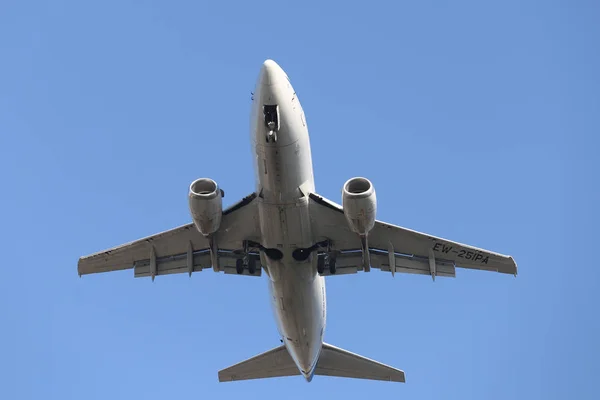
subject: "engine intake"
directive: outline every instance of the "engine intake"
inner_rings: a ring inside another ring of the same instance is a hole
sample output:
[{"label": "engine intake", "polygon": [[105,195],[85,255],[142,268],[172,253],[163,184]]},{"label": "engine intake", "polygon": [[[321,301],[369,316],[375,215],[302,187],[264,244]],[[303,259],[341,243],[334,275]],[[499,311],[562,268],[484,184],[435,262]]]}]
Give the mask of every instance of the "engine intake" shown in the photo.
[{"label": "engine intake", "polygon": [[355,177],[347,181],[344,185],[342,191],[342,203],[344,214],[352,231],[362,236],[366,236],[373,227],[375,223],[377,206],[376,193],[372,184],[368,179],[360,177]]},{"label": "engine intake", "polygon": [[214,180],[207,178],[201,178],[192,182],[189,189],[189,206],[193,222],[198,231],[205,236],[215,233],[219,229],[222,216],[222,197],[223,193]]}]

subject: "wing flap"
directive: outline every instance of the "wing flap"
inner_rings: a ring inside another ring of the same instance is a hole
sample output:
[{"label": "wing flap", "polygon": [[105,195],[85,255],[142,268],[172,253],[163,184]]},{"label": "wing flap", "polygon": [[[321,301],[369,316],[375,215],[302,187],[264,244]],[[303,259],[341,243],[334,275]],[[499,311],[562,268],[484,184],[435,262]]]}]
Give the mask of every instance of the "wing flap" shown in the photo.
[{"label": "wing flap", "polygon": [[[395,273],[406,273],[424,275],[431,275],[429,260],[413,256],[399,255],[394,255],[394,268],[390,264],[389,254],[374,250],[370,250],[371,267],[379,269],[382,271],[391,272],[393,268]],[[342,253],[337,256],[336,269],[335,275],[353,274],[363,270],[362,261],[362,253],[353,251],[346,253]],[[455,265],[451,262],[440,260],[435,260],[436,270],[436,276],[455,278]],[[325,276],[331,275],[330,270],[327,269],[320,275]]]},{"label": "wing flap", "polygon": [[[199,272],[207,268],[212,269],[211,260],[208,250],[202,250],[192,254],[192,262],[191,269],[188,263],[187,254],[180,254],[156,260],[156,271],[155,276],[174,274]],[[236,260],[240,257],[230,252],[219,252],[220,270],[226,274],[231,274],[253,276],[261,276],[262,272],[262,268],[256,268],[255,273],[250,273],[246,265],[242,274],[238,273],[236,267]],[[151,260],[147,259],[136,262],[134,268],[134,277],[139,278],[152,276],[151,265]],[[258,253],[249,255],[255,258],[258,264],[260,262]]]}]

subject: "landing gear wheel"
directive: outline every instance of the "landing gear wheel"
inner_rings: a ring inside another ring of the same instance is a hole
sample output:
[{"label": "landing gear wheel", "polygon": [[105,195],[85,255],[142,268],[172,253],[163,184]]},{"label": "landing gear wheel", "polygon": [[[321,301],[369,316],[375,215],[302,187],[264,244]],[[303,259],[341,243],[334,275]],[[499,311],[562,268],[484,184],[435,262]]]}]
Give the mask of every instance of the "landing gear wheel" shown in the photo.
[{"label": "landing gear wheel", "polygon": [[236,272],[239,274],[243,274],[244,268],[244,260],[240,258],[236,259]]},{"label": "landing gear wheel", "polygon": [[271,143],[276,143],[277,141],[277,132],[275,131],[269,131],[266,137],[266,142],[268,143],[273,142]]},{"label": "landing gear wheel", "polygon": [[323,274],[323,273],[325,269],[325,258],[323,257],[318,257],[317,262],[317,270],[319,274]]},{"label": "landing gear wheel", "polygon": [[332,275],[336,273],[336,261],[333,257],[329,259],[329,270]]},{"label": "landing gear wheel", "polygon": [[248,262],[248,269],[250,274],[253,275],[255,274],[256,270],[256,261],[254,258],[250,258]]}]

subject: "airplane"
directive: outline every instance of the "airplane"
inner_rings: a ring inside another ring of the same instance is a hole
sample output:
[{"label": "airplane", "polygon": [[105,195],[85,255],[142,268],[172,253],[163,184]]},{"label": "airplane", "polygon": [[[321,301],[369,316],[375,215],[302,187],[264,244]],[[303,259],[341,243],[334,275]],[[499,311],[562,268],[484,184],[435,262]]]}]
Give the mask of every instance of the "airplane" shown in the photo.
[{"label": "airplane", "polygon": [[376,220],[377,203],[375,189],[371,181],[363,177],[353,177],[343,184],[341,206],[315,192],[310,142],[305,114],[288,76],[275,61],[268,59],[262,64],[253,94],[251,110],[251,141],[254,160],[255,191],[224,210],[221,202],[225,194],[215,180],[203,178],[193,181],[189,188],[188,201],[191,223],[81,258],[78,262],[78,276],[133,268],[134,277],[152,277],[181,273],[189,274],[211,268],[216,272],[247,277],[267,275],[273,309],[282,345],[219,371],[218,378],[220,382],[302,375],[310,383],[315,375],[399,382],[405,382],[405,372],[324,342],[326,323],[326,301],[325,278],[333,279],[337,276],[371,271],[372,267],[391,274],[402,273],[430,275],[433,280],[437,277],[455,277],[455,267],[517,275],[517,265],[511,257]]}]

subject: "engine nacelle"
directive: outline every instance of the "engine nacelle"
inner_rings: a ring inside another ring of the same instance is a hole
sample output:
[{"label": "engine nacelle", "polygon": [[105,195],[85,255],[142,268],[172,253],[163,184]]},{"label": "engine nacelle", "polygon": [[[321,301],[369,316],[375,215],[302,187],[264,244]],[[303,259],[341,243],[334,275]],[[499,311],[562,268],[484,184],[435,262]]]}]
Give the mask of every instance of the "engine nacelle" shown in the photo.
[{"label": "engine nacelle", "polygon": [[347,181],[344,185],[342,191],[342,204],[345,217],[352,231],[362,236],[367,235],[370,230],[374,227],[376,216],[377,205],[375,189],[372,184],[368,179],[360,177],[356,177]]},{"label": "engine nacelle", "polygon": [[205,236],[215,233],[220,227],[222,215],[222,191],[214,180],[207,178],[201,178],[196,180],[190,185],[188,199],[189,197],[189,206],[193,222],[198,231]]}]

